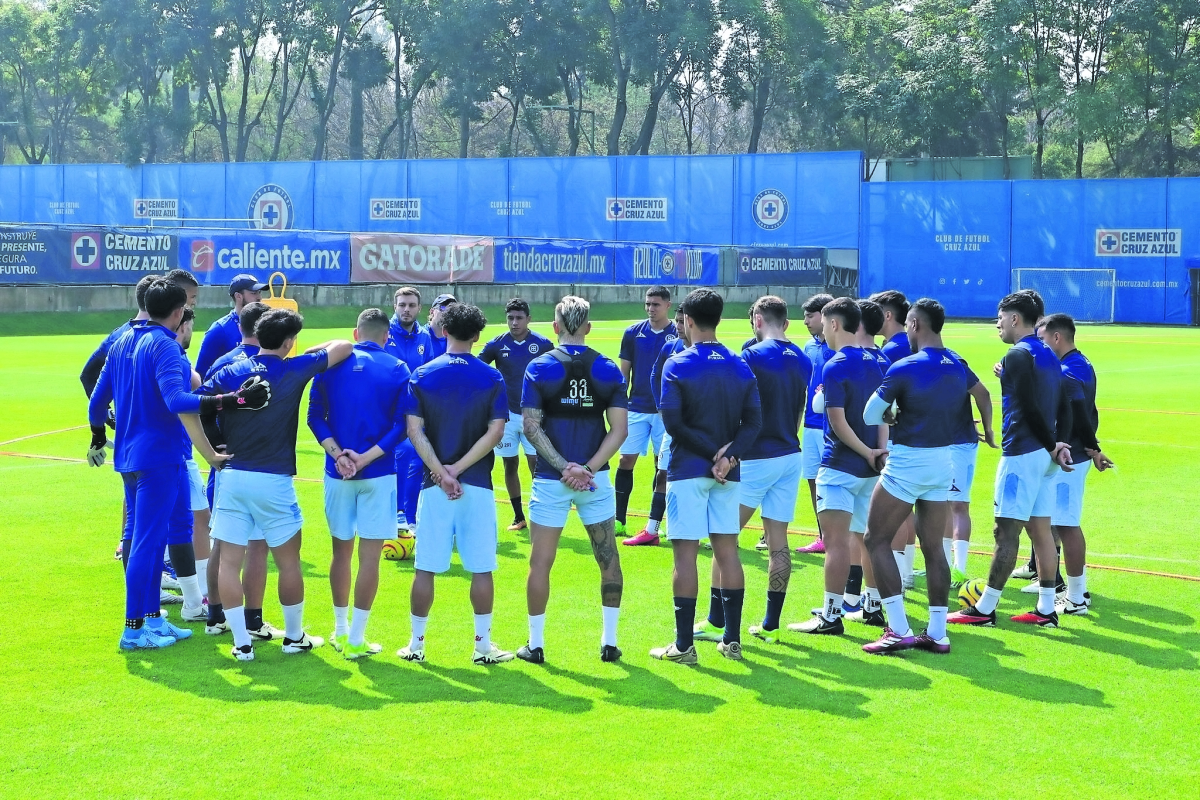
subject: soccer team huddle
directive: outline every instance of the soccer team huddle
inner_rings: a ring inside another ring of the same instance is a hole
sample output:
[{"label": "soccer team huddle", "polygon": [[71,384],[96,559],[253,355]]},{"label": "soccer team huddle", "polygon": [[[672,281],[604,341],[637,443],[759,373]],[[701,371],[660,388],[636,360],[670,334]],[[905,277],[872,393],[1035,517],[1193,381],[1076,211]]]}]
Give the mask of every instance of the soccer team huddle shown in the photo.
[{"label": "soccer team huddle", "polygon": [[[601,660],[615,662],[623,580],[618,546],[672,545],[675,639],[649,655],[682,664],[697,664],[696,641],[713,641],[722,657],[741,660],[745,581],[737,535],[759,511],[769,566],[764,619],[745,632],[768,643],[781,642],[784,629],[803,635],[843,635],[843,617],[883,629],[863,650],[881,655],[914,648],[949,653],[948,624],[993,626],[1002,589],[1010,575],[1033,578],[1037,607],[1012,621],[1056,628],[1060,614],[1088,614],[1082,505],[1086,474],[1113,466],[1097,442],[1096,373],[1075,346],[1075,324],[1067,314],[1046,314],[1041,297],[1028,289],[1008,295],[998,305],[997,330],[1010,349],[994,368],[1002,388],[1002,452],[995,482],[995,551],[986,584],[966,577],[970,495],[979,443],[996,448],[990,394],[962,358],[942,343],[945,309],[934,299],[909,300],[893,289],[862,301],[819,294],[804,302],[802,344],[789,339],[789,308],[779,296],[761,296],[749,310],[754,335],[736,354],[716,339],[725,303],[713,289],[694,289],[670,317],[671,293],[659,285],[646,291],[647,319],[626,329],[617,362],[588,347],[590,304],[579,296],[564,296],[553,312],[556,343],[530,329],[530,305],[515,298],[506,307],[508,330],[472,354],[487,322],[481,310],[446,293],[435,298],[424,326],[418,288],[396,289],[392,318],[374,307],[359,314],[352,341],[334,340],[293,355],[304,322],[298,312],[263,305],[256,277],[239,274],[228,287],[234,309],[208,329],[194,367],[188,359],[199,283],[184,269],[138,283],[138,315],[106,337],[80,375],[89,398],[90,464],[101,466],[109,446],[124,484],[123,560],[126,580],[126,620],[121,649],[165,648],[193,635],[162,610],[164,553],[182,595],[182,621],[204,623],[207,635],[232,634],[232,657],[252,661],[255,642],[280,639],[284,653],[306,653],[326,641],[305,631],[301,549],[303,520],[293,483],[301,404],[308,393],[307,425],[325,452],[324,509],[333,545],[330,579],[335,626],[329,643],[351,661],[383,652],[366,634],[384,549],[415,545],[410,640],[396,654],[405,661],[423,662],[436,575],[450,569],[453,551],[471,578],[475,664],[546,660],[546,612],[556,548],[573,506],[586,531],[600,572]],[[529,530],[528,642],[514,653],[491,641],[498,530],[491,468],[501,456],[516,530]],[[823,604],[799,623],[780,624],[793,562],[787,534],[806,480],[821,538],[802,552],[825,552]],[[655,457],[653,496],[645,530],[624,538],[636,460]],[[917,541],[923,552],[929,604],[929,627],[915,634],[904,610]],[[284,629],[263,620],[268,551],[276,562]],[[700,546],[712,549],[710,605],[697,622]],[[526,519],[518,476],[522,450],[533,478]],[[1022,529],[1033,541],[1034,560],[1014,571]],[[958,587],[963,610],[949,614],[949,591]],[[212,467],[205,485],[192,449]]]}]

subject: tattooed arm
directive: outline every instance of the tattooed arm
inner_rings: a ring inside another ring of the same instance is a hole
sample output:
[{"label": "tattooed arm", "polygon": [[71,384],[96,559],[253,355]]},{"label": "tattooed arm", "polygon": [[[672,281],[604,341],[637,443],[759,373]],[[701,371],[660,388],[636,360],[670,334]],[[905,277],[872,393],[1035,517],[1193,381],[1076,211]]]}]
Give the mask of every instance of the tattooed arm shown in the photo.
[{"label": "tattooed arm", "polygon": [[409,414],[407,418],[407,428],[408,436],[415,450],[427,468],[434,483],[443,489],[450,499],[457,499],[462,493],[461,487],[455,479],[448,474],[433,449],[424,431],[424,418]]},{"label": "tattooed arm", "polygon": [[584,491],[593,487],[592,474],[585,467],[568,461],[557,450],[542,427],[544,412],[540,409],[528,407],[522,409],[524,433],[541,458],[545,459],[552,468],[561,473],[563,481],[571,488],[577,491]]}]

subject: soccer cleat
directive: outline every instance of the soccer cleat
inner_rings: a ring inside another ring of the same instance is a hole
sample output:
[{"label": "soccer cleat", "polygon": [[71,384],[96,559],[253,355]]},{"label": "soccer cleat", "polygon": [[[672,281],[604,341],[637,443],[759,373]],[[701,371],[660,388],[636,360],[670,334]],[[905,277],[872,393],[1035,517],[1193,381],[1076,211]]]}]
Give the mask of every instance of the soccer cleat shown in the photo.
[{"label": "soccer cleat", "polygon": [[160,589],[169,590],[180,591],[181,587],[177,578],[170,573],[166,572],[161,573],[160,585]]},{"label": "soccer cleat", "polygon": [[170,592],[164,589],[160,589],[160,605],[183,604],[183,598],[179,595]]},{"label": "soccer cleat", "polygon": [[996,623],[996,614],[994,610],[986,614],[979,611],[973,604],[960,611],[949,614],[946,621],[951,624],[960,624],[983,627],[995,627]]},{"label": "soccer cleat", "polygon": [[618,520],[614,520],[614,527],[615,535],[619,537],[621,536],[625,536],[627,532],[626,527],[626,523]]},{"label": "soccer cleat", "polygon": [[881,606],[873,608],[869,608],[864,604],[860,611],[845,615],[845,618],[853,621],[872,626],[882,628],[886,626],[886,621]]},{"label": "soccer cleat", "polygon": [[726,658],[732,660],[743,660],[742,648],[740,642],[733,642],[727,643],[722,641],[717,644],[717,651]]},{"label": "soccer cleat", "polygon": [[347,642],[344,646],[343,655],[346,660],[357,660],[382,653],[382,645],[377,643],[368,643],[364,641],[363,643],[356,645]]},{"label": "soccer cleat", "polygon": [[[159,649],[173,645],[177,640],[173,637],[160,635],[144,626],[136,631],[129,630],[121,636],[119,644],[121,650]],[[135,636],[129,636],[128,633],[135,633]]]},{"label": "soccer cleat", "polygon": [[1056,613],[1081,616],[1089,615],[1089,607],[1086,601],[1082,603],[1076,604],[1067,597],[1064,597],[1057,600],[1055,606]]},{"label": "soccer cleat", "polygon": [[1031,568],[1028,564],[1023,564],[1012,571],[1011,577],[1015,579],[1037,580],[1037,573],[1035,569]]},{"label": "soccer cleat", "polygon": [[659,535],[643,529],[638,535],[623,540],[622,544],[626,546],[636,546],[659,545]]},{"label": "soccer cleat", "polygon": [[706,618],[695,625],[693,629],[693,638],[702,641],[721,641],[724,636],[724,627],[720,628],[714,625]]},{"label": "soccer cleat", "polygon": [[858,604],[853,605],[849,605],[844,600],[841,607],[843,616],[861,611],[862,609],[862,604],[861,600]]},{"label": "soccer cleat", "polygon": [[755,546],[755,550],[760,551],[766,551],[770,548],[766,540],[766,534],[764,533],[760,538],[760,539]]},{"label": "soccer cleat", "polygon": [[338,636],[335,631],[330,634],[328,641],[336,652],[342,653],[348,642],[348,634]]},{"label": "soccer cleat", "polygon": [[527,529],[528,525],[527,520],[521,519],[523,520],[514,520],[514,522],[507,527],[507,531],[519,531]]},{"label": "soccer cleat", "polygon": [[956,568],[951,568],[951,581],[950,585],[952,589],[958,589],[969,579],[965,572]]},{"label": "soccer cleat", "polygon": [[283,639],[282,652],[286,654],[295,654],[310,651],[321,646],[326,642],[320,637],[315,637],[311,636],[305,632],[299,639],[295,640],[289,639],[285,635]]},{"label": "soccer cleat", "polygon": [[206,622],[208,616],[207,607],[203,605],[195,607],[190,607],[185,604],[181,610],[181,617],[184,622]]},{"label": "soccer cleat", "polygon": [[1042,614],[1035,609],[1032,611],[1017,615],[1012,616],[1011,620],[1018,623],[1036,625],[1040,627],[1051,628],[1057,628],[1059,620],[1057,612],[1053,611],[1048,615]]},{"label": "soccer cleat", "polygon": [[276,639],[284,638],[285,632],[269,623],[264,620],[262,626],[257,629],[249,629],[248,632],[252,639],[263,641],[268,641]]},{"label": "soccer cleat", "polygon": [[844,623],[840,617],[831,622],[823,616],[819,615],[800,623],[793,623],[788,625],[788,630],[803,633],[825,635],[844,635]]},{"label": "soccer cleat", "polygon": [[168,621],[165,617],[159,617],[157,626],[152,619],[146,619],[145,628],[149,628],[152,633],[164,637],[168,636],[177,640],[187,639],[191,637],[193,633],[190,629],[186,629],[175,626]]},{"label": "soccer cleat", "polygon": [[912,573],[914,577],[926,577],[926,569],[914,569]]},{"label": "soccer cleat", "polygon": [[397,650],[397,656],[404,661],[413,662],[425,662],[425,652],[423,648],[415,649],[415,650],[407,646]]},{"label": "soccer cleat", "polygon": [[620,660],[622,652],[616,645],[602,645],[600,655],[602,662],[611,663]]},{"label": "soccer cleat", "polygon": [[1030,583],[1020,589],[1021,593],[1030,594],[1038,594],[1040,589],[1040,582],[1035,574],[1035,576]]},{"label": "soccer cleat", "polygon": [[796,553],[805,554],[825,554],[825,547],[823,539],[818,538],[813,542],[806,546],[794,549]]},{"label": "soccer cleat", "polygon": [[527,643],[516,652],[516,657],[524,661],[536,664],[541,664],[545,662],[544,649],[541,647],[531,648]]},{"label": "soccer cleat", "polygon": [[216,636],[229,632],[229,625],[225,620],[214,624],[206,624],[205,631],[206,634]]},{"label": "soccer cleat", "polygon": [[241,646],[234,645],[231,650],[231,655],[236,659],[240,661],[253,661],[255,657],[254,654],[253,646],[248,644]]},{"label": "soccer cleat", "polygon": [[923,630],[921,634],[916,637],[913,647],[916,649],[920,649],[939,654],[948,654],[950,651],[950,640],[945,636],[940,639],[934,639],[929,635],[927,630]]},{"label": "soccer cleat", "polygon": [[515,656],[512,652],[504,651],[499,648],[493,643],[491,643],[487,652],[483,652],[476,650],[473,657],[473,663],[477,665],[490,665],[507,662],[513,660]]},{"label": "soccer cleat", "polygon": [[780,628],[769,630],[757,625],[750,625],[747,632],[752,636],[770,644],[782,643],[783,639],[782,633],[784,629]]},{"label": "soccer cleat", "polygon": [[698,663],[697,653],[694,644],[684,651],[679,650],[675,642],[672,642],[665,647],[651,649],[649,653],[651,657],[660,660],[670,661],[681,664],[688,665],[694,665]]},{"label": "soccer cleat", "polygon": [[889,654],[896,653],[913,648],[916,643],[916,638],[910,630],[906,635],[899,635],[889,627],[885,627],[882,637],[877,641],[865,644],[862,648],[864,652],[871,654]]}]

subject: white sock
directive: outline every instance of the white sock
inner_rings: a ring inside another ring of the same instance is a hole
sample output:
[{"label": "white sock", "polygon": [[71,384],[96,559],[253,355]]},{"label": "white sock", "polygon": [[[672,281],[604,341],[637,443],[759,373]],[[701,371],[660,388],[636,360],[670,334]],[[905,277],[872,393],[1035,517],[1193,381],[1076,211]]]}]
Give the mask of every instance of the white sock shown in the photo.
[{"label": "white sock", "polygon": [[1081,594],[1086,595],[1088,591],[1087,584],[1087,575],[1086,566],[1085,566],[1082,573],[1079,577]]},{"label": "white sock", "polygon": [[822,616],[828,621],[832,622],[838,619],[841,614],[841,606],[842,596],[835,592],[826,591],[824,594],[824,602],[822,612]]},{"label": "white sock", "polygon": [[645,530],[651,533],[658,533],[660,524],[660,521],[651,519],[648,519],[645,526]]},{"label": "white sock", "polygon": [[362,645],[365,640],[365,631],[370,614],[370,610],[364,610],[355,606],[351,623],[349,627],[349,644],[356,645]]},{"label": "white sock", "polygon": [[[544,647],[544,639],[545,613],[538,615],[529,615],[529,639],[528,644],[531,649]],[[482,650],[480,652],[487,652]]]},{"label": "white sock", "polygon": [[1048,615],[1054,611],[1055,599],[1056,594],[1055,587],[1039,587],[1039,595],[1037,605],[1037,611],[1042,614]]},{"label": "white sock", "polygon": [[491,643],[490,634],[492,619],[492,614],[478,614],[474,615],[474,627],[475,631],[474,644],[476,652],[487,653],[491,650]]},{"label": "white sock", "polygon": [[868,606],[872,609],[877,608],[881,602],[880,596],[877,588],[871,587],[866,587],[865,592],[867,600],[866,604],[864,608]]},{"label": "white sock", "polygon": [[196,559],[196,575],[202,596],[207,597],[208,593],[208,567],[209,559]]},{"label": "white sock", "polygon": [[908,566],[907,558],[903,551],[893,551],[893,555],[896,562],[899,573],[903,582],[908,583],[911,579],[911,571]]},{"label": "white sock", "polygon": [[969,545],[969,541],[955,539],[952,546],[953,552],[953,566],[961,571],[965,572],[966,570]]},{"label": "white sock", "polygon": [[620,607],[602,607],[603,619],[603,632],[601,644],[611,646],[617,646],[617,631],[620,612]]},{"label": "white sock", "polygon": [[335,605],[333,608],[335,619],[335,636],[341,636],[348,635],[349,629],[349,606],[340,607]]},{"label": "white sock", "polygon": [[916,544],[908,544],[905,546],[904,553],[907,573],[905,573],[911,577],[913,575],[916,550]]},{"label": "white sock", "polygon": [[911,635],[911,628],[905,614],[903,594],[881,599],[888,623],[888,627],[899,636]]},{"label": "white sock", "polygon": [[282,609],[284,617],[285,627],[285,638],[295,641],[302,639],[304,635],[303,626],[303,614],[304,602],[302,602],[292,605],[283,605]]},{"label": "white sock", "polygon": [[251,639],[246,626],[244,605],[225,609],[224,610],[226,621],[229,625],[233,637],[234,645],[240,647],[251,644]]},{"label": "white sock", "polygon": [[1000,591],[989,586],[985,588],[980,600],[975,603],[976,609],[983,614],[987,614],[995,611],[1002,593]]},{"label": "white sock", "polygon": [[939,640],[946,636],[947,624],[948,607],[931,607],[929,609],[929,624],[927,630],[928,635],[935,640]]},{"label": "white sock", "polygon": [[953,539],[943,537],[942,543],[944,554],[947,564],[951,564],[953,555]]},{"label": "white sock", "polygon": [[855,606],[859,604],[861,600],[861,595],[845,593],[841,596],[844,604],[850,606]]},{"label": "white sock", "polygon": [[414,652],[424,649],[425,643],[425,633],[427,624],[429,618],[410,614],[410,619],[412,632],[409,644],[409,649]]},{"label": "white sock", "polygon": [[203,605],[203,595],[200,590],[200,586],[197,575],[192,575],[187,577],[177,576],[179,582],[185,605],[191,608],[196,608]]},{"label": "white sock", "polygon": [[1068,599],[1073,603],[1082,604],[1084,600],[1083,580],[1082,576],[1073,576],[1067,575],[1066,579]]}]

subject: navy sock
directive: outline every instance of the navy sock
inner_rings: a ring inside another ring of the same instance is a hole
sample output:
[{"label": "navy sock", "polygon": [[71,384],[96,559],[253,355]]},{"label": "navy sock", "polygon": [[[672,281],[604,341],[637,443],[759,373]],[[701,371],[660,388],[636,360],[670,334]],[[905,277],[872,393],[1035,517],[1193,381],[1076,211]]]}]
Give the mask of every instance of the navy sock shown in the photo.
[{"label": "navy sock", "polygon": [[624,524],[626,520],[629,500],[634,484],[634,473],[632,469],[617,468],[615,477],[614,486],[616,505],[616,520]]},{"label": "navy sock", "polygon": [[659,492],[655,491],[652,496],[652,500],[648,519],[660,522],[664,519],[666,503],[666,496],[665,492]]},{"label": "navy sock", "polygon": [[190,543],[168,546],[171,563],[177,577],[188,577],[196,575],[195,557],[193,545]]},{"label": "navy sock", "polygon": [[693,629],[695,617],[696,597],[674,597],[676,633],[676,647],[682,652],[688,650],[693,644]]},{"label": "navy sock", "polygon": [[722,589],[721,593],[726,625],[723,639],[725,643],[740,642],[740,627],[744,595],[744,589]]},{"label": "navy sock", "polygon": [[715,587],[710,590],[710,607],[707,619],[714,626],[720,628],[724,628],[725,624],[725,618],[720,589]]},{"label": "navy sock", "polygon": [[863,571],[861,566],[852,564],[848,579],[844,590],[846,594],[855,595],[861,595],[862,591]]},{"label": "navy sock", "polygon": [[522,506],[522,499],[520,495],[509,499],[514,512],[514,521],[517,522],[524,521],[525,517]]},{"label": "navy sock", "polygon": [[779,627],[782,609],[786,595],[786,592],[767,591],[767,608],[762,627],[766,630],[777,630]]},{"label": "navy sock", "polygon": [[256,631],[262,628],[264,623],[262,609],[252,609],[246,608],[244,612],[245,614],[246,626],[248,630]]},{"label": "navy sock", "polygon": [[208,614],[207,625],[214,625],[225,622],[225,616],[223,612],[223,607],[220,603],[215,604],[210,602],[208,606]]}]

